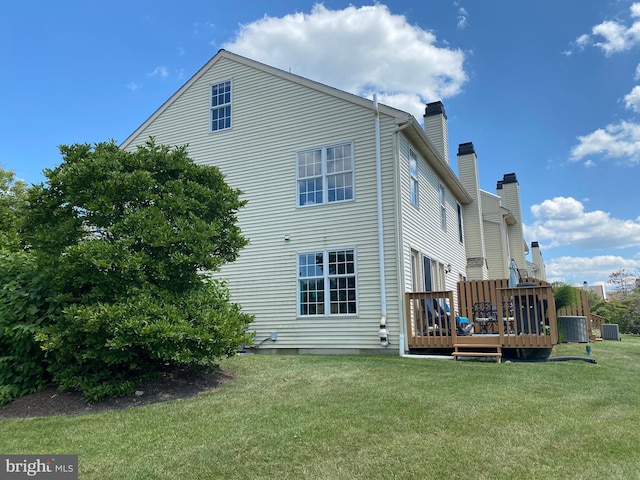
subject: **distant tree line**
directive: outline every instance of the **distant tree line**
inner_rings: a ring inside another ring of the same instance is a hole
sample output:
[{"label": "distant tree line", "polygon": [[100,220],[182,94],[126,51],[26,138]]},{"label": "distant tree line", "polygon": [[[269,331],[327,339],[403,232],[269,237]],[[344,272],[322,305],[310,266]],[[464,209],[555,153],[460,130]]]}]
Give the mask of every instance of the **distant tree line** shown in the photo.
[{"label": "distant tree line", "polygon": [[624,269],[609,274],[610,281],[614,286],[614,295],[610,295],[606,301],[592,292],[588,292],[589,304],[591,312],[604,317],[610,323],[619,325],[619,330],[623,333],[640,334],[640,287],[637,287],[635,280],[638,276],[632,274]]}]

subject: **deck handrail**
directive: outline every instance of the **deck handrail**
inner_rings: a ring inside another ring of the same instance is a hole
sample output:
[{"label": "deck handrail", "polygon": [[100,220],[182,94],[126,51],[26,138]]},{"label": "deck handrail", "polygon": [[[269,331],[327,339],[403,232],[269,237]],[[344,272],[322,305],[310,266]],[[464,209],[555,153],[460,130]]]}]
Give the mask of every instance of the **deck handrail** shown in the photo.
[{"label": "deck handrail", "polygon": [[[405,292],[406,318],[406,329],[408,338],[409,348],[432,348],[453,347],[455,335],[455,315],[452,291],[432,291],[428,292]],[[450,308],[447,313],[447,304]]]},{"label": "deck handrail", "polygon": [[[456,343],[472,342],[484,337],[507,348],[550,348],[558,342],[557,320],[552,286],[544,281],[528,282],[528,286],[509,287],[507,279],[458,282],[458,308],[453,305],[453,291],[421,292],[405,292],[406,320],[406,329],[409,348],[452,348]],[[493,306],[489,327],[484,323],[484,333],[479,330],[478,314],[474,316],[474,305],[479,302],[487,302]],[[473,340],[456,334],[456,315],[468,318],[470,322],[477,322],[474,326]],[[435,314],[428,311],[428,305],[450,305],[448,314]]]},{"label": "deck handrail", "polygon": [[[505,339],[503,344],[507,347],[511,346],[521,348],[550,347],[558,343],[557,321],[553,289],[549,284],[544,286],[531,286],[504,288],[498,290],[503,311],[503,317],[508,319],[507,325],[513,325],[509,330],[504,332]],[[512,308],[512,316],[509,316],[508,308]],[[504,327],[500,322],[500,328]]]}]

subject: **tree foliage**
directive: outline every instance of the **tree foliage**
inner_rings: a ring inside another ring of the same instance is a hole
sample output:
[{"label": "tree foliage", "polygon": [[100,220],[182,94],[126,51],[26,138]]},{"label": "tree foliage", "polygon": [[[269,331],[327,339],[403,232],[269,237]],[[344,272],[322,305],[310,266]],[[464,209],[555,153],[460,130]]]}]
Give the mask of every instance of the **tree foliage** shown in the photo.
[{"label": "tree foliage", "polygon": [[35,338],[52,320],[58,310],[56,303],[49,300],[49,289],[31,256],[24,252],[0,252],[0,405],[15,398],[34,392],[44,384],[47,379],[44,354]]},{"label": "tree foliage", "polygon": [[635,288],[632,292],[627,295],[623,301],[626,310],[623,314],[620,320],[620,328],[622,332],[627,333],[640,334],[640,288]]},{"label": "tree foliage", "polygon": [[635,277],[629,272],[625,269],[620,269],[619,271],[613,272],[609,275],[609,282],[614,286],[614,291],[618,293],[623,300],[628,293],[632,291],[635,285]]},{"label": "tree foliage", "polygon": [[6,170],[0,168],[0,250],[16,251],[20,250],[22,246],[19,233],[22,211],[26,197],[27,189],[27,183],[15,179],[14,171]]},{"label": "tree foliage", "polygon": [[571,285],[559,283],[554,285],[553,290],[554,299],[556,311],[560,311],[561,309],[575,305],[579,302],[579,290]]},{"label": "tree foliage", "polygon": [[91,401],[131,392],[134,381],[154,373],[158,365],[168,362],[193,365],[210,364],[222,356],[234,354],[240,344],[251,342],[245,330],[252,319],[231,302],[225,284],[208,280],[204,272],[217,271],[224,263],[234,261],[246,241],[237,225],[236,214],[244,204],[240,197],[241,192],[228,186],[218,168],[194,164],[184,147],[157,146],[152,140],[134,152],[121,151],[113,141],[94,145],[80,144],[59,147],[64,160],[57,168],[44,171],[47,183],[30,188],[24,224],[25,236],[63,311],[37,336],[46,352],[53,377],[63,388],[80,388]]},{"label": "tree foliage", "polygon": [[28,240],[42,262],[57,271],[62,290],[73,295],[73,299],[88,302],[107,300],[150,288],[172,292],[188,291],[201,282],[201,271],[217,271],[223,263],[234,261],[247,242],[236,223],[236,213],[245,203],[239,199],[240,192],[229,187],[217,168],[194,164],[188,157],[185,146],[172,149],[150,142],[133,153],[120,150],[114,142],[97,144],[94,148],[86,144],[62,146],[63,163],[54,170],[45,170],[47,184],[33,187],[28,197],[30,208],[25,222]]}]

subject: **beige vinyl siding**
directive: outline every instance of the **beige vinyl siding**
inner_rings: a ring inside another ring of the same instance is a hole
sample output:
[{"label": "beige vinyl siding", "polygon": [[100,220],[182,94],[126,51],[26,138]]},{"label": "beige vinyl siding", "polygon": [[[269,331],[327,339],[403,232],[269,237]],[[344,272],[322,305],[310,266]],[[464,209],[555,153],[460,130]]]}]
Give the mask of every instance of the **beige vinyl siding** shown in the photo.
[{"label": "beige vinyl siding", "polygon": [[[251,243],[243,250],[235,263],[222,268],[221,276],[228,280],[233,300],[241,304],[244,311],[255,316],[256,344],[277,331],[277,342],[266,341],[263,346],[276,348],[379,348],[378,328],[380,312],[376,194],[374,118],[373,111],[351,102],[226,58],[221,58],[128,144],[127,149],[143,142],[152,134],[158,143],[176,145],[188,144],[189,154],[196,162],[218,166],[231,186],[241,189],[248,204],[238,214],[240,228]],[[357,316],[298,317],[297,312],[297,253],[341,248],[354,248],[356,252],[358,308]],[[352,142],[354,154],[354,201],[297,208],[296,187],[296,151],[336,144],[341,142]],[[209,133],[210,84],[232,80],[232,129]],[[393,191],[393,151],[389,144],[383,146],[385,191]],[[394,203],[385,207],[385,236],[393,240],[395,229]],[[391,297],[395,291],[388,287],[388,309],[395,309],[390,318],[398,319],[398,299]],[[396,283],[394,269],[387,267],[387,283],[392,286]],[[395,245],[391,241],[386,244],[387,257],[394,252]],[[399,328],[391,322],[390,330]],[[390,124],[388,117],[383,123]]]},{"label": "beige vinyl siding", "polygon": [[[463,207],[463,219],[465,239],[466,253],[467,257],[483,257],[487,255],[484,249],[485,241],[481,224],[482,200],[480,196],[472,203]],[[478,167],[476,162],[466,162],[464,163],[458,162],[459,178],[476,178],[472,184],[477,189],[477,172],[473,169]]]},{"label": "beige vinyl siding", "polygon": [[410,145],[404,136],[400,135],[399,149],[400,195],[402,218],[403,249],[404,263],[403,269],[405,290],[411,291],[411,269],[410,254],[411,248],[432,259],[445,265],[451,262],[452,270],[445,277],[447,289],[455,292],[459,274],[465,274],[465,264],[466,260],[464,245],[459,242],[457,220],[457,201],[445,185],[446,199],[447,231],[443,231],[441,227],[441,208],[439,192],[440,180],[437,175],[420,154],[414,149],[418,157],[419,199],[419,209],[414,208],[410,201],[409,153]]},{"label": "beige vinyl siding", "polygon": [[508,278],[508,274],[509,260],[507,252],[506,237],[506,225],[504,219],[504,210],[501,206],[500,197],[485,191],[481,191],[482,212],[484,236],[486,248],[485,247],[489,278]]}]

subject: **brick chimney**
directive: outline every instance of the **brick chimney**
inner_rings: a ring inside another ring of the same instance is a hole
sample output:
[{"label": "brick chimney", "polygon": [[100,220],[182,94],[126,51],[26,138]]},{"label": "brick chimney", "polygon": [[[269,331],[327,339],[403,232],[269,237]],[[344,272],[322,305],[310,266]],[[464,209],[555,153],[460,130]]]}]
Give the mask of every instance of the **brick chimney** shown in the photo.
[{"label": "brick chimney", "polygon": [[424,128],[427,136],[438,152],[443,160],[448,164],[450,163],[449,156],[447,118],[443,103],[440,101],[427,103],[424,116]]}]

